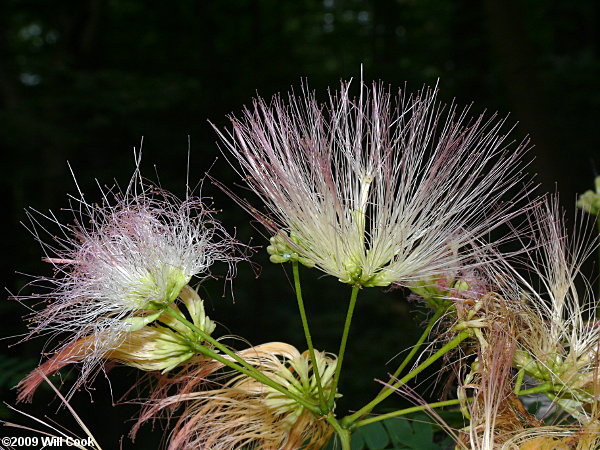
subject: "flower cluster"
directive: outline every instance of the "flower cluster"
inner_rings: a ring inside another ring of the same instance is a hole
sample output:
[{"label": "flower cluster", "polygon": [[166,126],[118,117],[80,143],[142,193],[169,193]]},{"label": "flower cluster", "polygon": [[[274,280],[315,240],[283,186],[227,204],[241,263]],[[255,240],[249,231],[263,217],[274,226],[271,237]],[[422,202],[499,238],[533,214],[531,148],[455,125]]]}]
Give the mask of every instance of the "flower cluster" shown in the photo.
[{"label": "flower cluster", "polygon": [[[102,359],[119,363],[146,371],[156,371],[167,372],[193,358],[197,364],[204,358],[197,355],[196,344],[203,344],[202,337],[169,315],[160,311],[144,317],[134,317],[124,320],[129,326],[120,343],[103,354]],[[96,341],[114,341],[112,334],[120,330],[105,330],[102,335],[87,335],[64,346],[18,384],[20,400],[30,400],[38,387],[45,378],[69,364],[79,363],[90,359],[90,350]],[[209,336],[217,326],[205,313],[203,302],[194,290],[185,285],[179,295],[183,302],[187,314],[192,319],[192,323]],[[171,306],[175,312],[182,313],[177,305]]]},{"label": "flower cluster", "polygon": [[590,290],[581,292],[583,263],[599,245],[586,240],[586,230],[578,230],[579,240],[571,243],[557,205],[552,203],[536,217],[535,223],[539,228],[539,236],[541,247],[540,257],[531,261],[546,293],[541,294],[529,284],[522,297],[527,298],[532,312],[529,325],[521,330],[523,337],[515,356],[516,366],[541,383],[547,382],[553,384],[552,395],[569,398],[571,411],[587,416],[586,405],[593,398],[598,380],[598,350],[600,343],[600,329],[595,319],[597,302]]},{"label": "flower cluster", "polygon": [[[457,398],[422,407],[448,430],[460,449],[596,448],[600,442],[600,327],[597,320],[597,304],[582,274],[583,261],[600,245],[585,243],[586,231],[571,241],[556,200],[527,202],[530,185],[520,169],[527,142],[511,146],[505,135],[505,121],[484,115],[468,120],[468,109],[441,106],[435,88],[395,96],[381,84],[365,85],[362,80],[354,97],[347,82],[322,105],[305,86],[299,96],[292,92],[286,101],[277,95],[270,103],[260,98],[238,118],[231,116],[232,129],[216,132],[241,167],[240,173],[268,209],[262,213],[224,187],[271,232],[267,249],[272,263],[293,262],[294,289],[308,349],[304,354],[289,344],[274,342],[238,350],[224,343],[243,339],[213,336],[217,324],[208,317],[198,291],[190,287],[193,277],[207,277],[214,262],[226,262],[232,271],[240,245],[228,235],[199,198],[189,195],[183,200],[145,183],[137,169],[126,190],[103,190],[101,205],[87,203],[82,193],[71,202],[74,223],[66,226],[52,213],[29,212],[30,228],[55,270],[54,276],[33,279],[49,289],[36,296],[45,306],[32,314],[30,336],[41,334],[58,343],[52,355],[18,385],[20,400],[29,400],[42,381],[69,364],[79,364],[82,371],[71,392],[95,374],[102,363],[120,363],[149,373],[142,380],[151,381],[132,438],[142,424],[164,416],[177,422],[169,435],[169,449],[324,448],[335,432],[343,450],[351,449],[350,434],[364,425],[405,414],[411,409],[370,416],[375,407],[397,390],[412,400],[423,400],[406,384],[442,358],[456,372]],[[406,287],[434,308],[423,334],[373,400],[342,419],[337,417],[338,384],[356,302],[361,287]],[[298,263],[333,276],[352,287],[337,355],[314,350],[301,287]],[[526,409],[521,397],[532,394],[542,396],[570,417],[551,420]],[[469,425],[455,433],[432,408],[458,405]],[[592,214],[598,214],[598,192],[589,191],[579,198],[579,207]],[[507,255],[499,246],[511,239],[524,247]],[[504,223],[510,231],[491,241],[489,235]],[[47,220],[60,229],[58,234],[49,230]],[[421,346],[437,332],[419,356]],[[513,219],[524,218],[518,227]]]},{"label": "flower cluster", "polygon": [[[478,312],[479,319],[475,354],[476,358],[467,374],[459,391],[463,408],[470,419],[468,434],[464,433],[462,442],[475,449],[517,448],[597,448],[599,423],[597,414],[600,379],[598,375],[598,350],[600,346],[600,330],[595,319],[597,302],[589,290],[582,294],[578,286],[582,284],[582,264],[599,245],[588,240],[585,228],[577,230],[579,238],[573,243],[568,234],[556,200],[540,204],[531,214],[531,232],[537,247],[526,254],[528,259],[520,258],[535,281],[531,281],[506,263],[501,272],[502,282],[495,285],[497,299],[494,305],[487,305]],[[549,405],[558,406],[570,416],[570,420],[547,426],[542,417],[535,417],[527,411],[517,396],[522,394],[524,382],[542,396],[548,398]],[[467,400],[466,390],[472,392],[473,400]]]},{"label": "flower cluster", "polygon": [[[111,353],[126,352],[125,347],[136,346],[151,337],[157,338],[149,345],[157,345],[170,334],[166,329],[144,327],[158,318],[162,310],[173,302],[194,276],[207,276],[214,261],[223,261],[231,265],[239,258],[234,253],[235,242],[212,216],[199,198],[188,196],[182,202],[166,191],[145,184],[137,169],[125,192],[102,192],[103,205],[89,204],[82,195],[71,206],[75,224],[65,225],[52,213],[47,215],[30,213],[31,230],[44,249],[46,260],[54,266],[55,274],[51,277],[40,277],[31,284],[50,287],[49,292],[35,295],[48,305],[31,315],[32,329],[30,335],[48,334],[61,340],[50,366],[54,368],[76,361],[81,363],[80,383],[90,376],[101,360]],[[59,227],[59,234],[53,234],[41,220],[48,219]],[[49,244],[41,233],[46,233],[53,238]],[[115,198],[112,205],[109,199],[111,195]]]},{"label": "flower cluster", "polygon": [[[242,118],[231,117],[232,130],[218,132],[226,147],[239,163],[248,183],[266,205],[272,215],[263,215],[244,201],[244,206],[260,220],[275,237],[269,248],[272,261],[279,262],[298,259],[306,265],[314,266],[346,283],[365,286],[405,285],[477,266],[475,256],[490,246],[481,241],[491,230],[508,221],[519,211],[514,205],[524,191],[515,187],[523,178],[520,162],[526,143],[510,148],[501,132],[505,122],[481,116],[471,121],[467,119],[468,111],[452,106],[445,112],[436,99],[437,91],[429,88],[411,96],[403,91],[396,98],[380,84],[370,88],[361,82],[357,98],[352,98],[350,83],[342,83],[340,90],[330,94],[328,103],[323,107],[305,87],[301,96],[290,94],[287,103],[277,96],[269,103],[258,97],[251,108],[245,109]],[[514,196],[513,202],[499,201],[508,191]]]}]

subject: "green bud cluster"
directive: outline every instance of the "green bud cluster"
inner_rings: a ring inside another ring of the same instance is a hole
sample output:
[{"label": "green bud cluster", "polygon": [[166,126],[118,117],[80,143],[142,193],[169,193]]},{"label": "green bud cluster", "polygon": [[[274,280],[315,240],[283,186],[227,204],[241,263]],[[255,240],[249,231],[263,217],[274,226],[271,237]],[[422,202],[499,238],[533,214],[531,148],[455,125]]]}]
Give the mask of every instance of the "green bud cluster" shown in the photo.
[{"label": "green bud cluster", "polygon": [[128,303],[135,306],[140,309],[153,310],[163,309],[177,298],[180,292],[183,288],[190,280],[192,276],[186,275],[180,268],[166,266],[161,273],[157,274],[150,273],[138,279],[134,287],[125,297]]},{"label": "green bud cluster", "polygon": [[299,262],[310,269],[315,266],[315,262],[310,259],[299,254],[296,247],[291,244],[299,244],[299,239],[292,233],[288,234],[280,230],[278,234],[270,238],[270,244],[267,248],[267,252],[269,253],[271,262],[276,263],[284,263],[290,261],[295,261]]},{"label": "green bud cluster", "polygon": [[587,371],[582,368],[580,362],[568,356],[563,356],[557,353],[549,353],[542,362],[525,351],[519,350],[515,352],[513,359],[514,366],[518,369],[522,370],[531,377],[541,383],[549,383],[552,387],[552,391],[564,397],[568,396],[573,400],[579,402],[588,402],[591,400],[589,388],[595,376],[592,372],[586,373]]},{"label": "green bud cluster", "polygon": [[[162,307],[158,312],[144,316],[129,318],[125,320],[129,332],[124,343],[110,353],[110,357],[119,360],[124,364],[144,370],[159,370],[163,373],[167,372],[188,360],[197,354],[196,344],[204,345],[203,338],[196,332],[164,312]],[[211,335],[217,325],[206,315],[203,302],[195,291],[187,285],[178,293],[193,324],[207,334]],[[180,306],[172,305],[173,309],[181,314]]]},{"label": "green bud cluster", "polygon": [[582,194],[578,199],[577,206],[587,212],[594,215],[600,215],[600,175],[595,180],[595,191],[589,190]]},{"label": "green bud cluster", "polygon": [[344,263],[345,275],[343,278],[339,278],[339,282],[355,285],[359,285],[365,287],[385,287],[390,285],[391,283],[386,277],[386,271],[379,271],[374,274],[366,275],[363,272],[362,265],[359,263],[352,260]]},{"label": "green bud cluster", "polygon": [[453,295],[451,295],[450,289],[460,292],[468,290],[470,287],[466,281],[462,279],[455,280],[453,279],[449,279],[449,289],[442,289],[434,278],[431,279],[419,281],[409,287],[412,292],[422,297],[435,309],[439,308],[452,306],[453,302],[447,298]]},{"label": "green bud cluster", "polygon": [[339,278],[339,281],[343,283],[354,284],[352,285],[361,284],[360,279],[362,274],[362,270],[359,264],[358,264],[353,261],[344,262],[344,267],[346,276],[342,278]]}]

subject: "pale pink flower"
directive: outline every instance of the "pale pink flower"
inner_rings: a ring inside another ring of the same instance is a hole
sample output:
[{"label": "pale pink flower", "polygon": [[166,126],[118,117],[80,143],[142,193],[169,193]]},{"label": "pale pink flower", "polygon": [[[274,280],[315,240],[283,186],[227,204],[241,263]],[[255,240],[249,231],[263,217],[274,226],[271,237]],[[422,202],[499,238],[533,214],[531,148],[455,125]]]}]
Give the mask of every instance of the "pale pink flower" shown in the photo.
[{"label": "pale pink flower", "polygon": [[[269,250],[275,263],[294,259],[338,278],[343,282],[368,286],[406,285],[477,266],[475,254],[485,251],[490,244],[483,242],[490,232],[520,213],[514,202],[522,198],[525,189],[515,188],[524,177],[520,161],[527,143],[511,146],[502,130],[506,121],[482,115],[473,120],[468,118],[469,108],[462,110],[453,105],[445,109],[437,100],[437,89],[426,89],[411,95],[402,90],[396,97],[379,83],[370,88],[361,82],[357,98],[350,95],[350,83],[342,83],[339,91],[330,93],[327,104],[319,103],[314,94],[304,88],[300,97],[291,92],[287,101],[276,95],[269,103],[259,97],[239,118],[231,117],[232,129],[218,132],[225,146],[241,166],[241,174],[267,207],[270,214],[262,214],[245,201],[239,201],[274,234]],[[513,201],[501,201],[508,194]]]},{"label": "pale pink flower", "polygon": [[[81,362],[81,375],[76,386],[90,376],[104,355],[117,348],[123,343],[127,334],[140,328],[156,319],[164,307],[173,302],[194,276],[207,276],[211,265],[216,261],[223,261],[231,265],[239,258],[232,253],[235,242],[212,216],[212,212],[205,207],[201,199],[189,195],[182,201],[164,190],[144,184],[137,168],[125,192],[102,190],[102,204],[87,203],[82,192],[72,200],[73,224],[65,225],[51,212],[44,214],[34,211],[28,214],[31,224],[30,230],[42,246],[48,262],[53,265],[55,272],[51,277],[39,276],[30,285],[45,287],[47,292],[37,293],[31,297],[18,297],[19,300],[32,299],[41,300],[45,308],[31,313],[31,335],[50,335],[49,342],[60,339],[60,344],[54,348],[56,355],[64,354],[67,359],[53,362],[60,366],[72,362]],[[48,223],[59,231],[47,228]]]}]

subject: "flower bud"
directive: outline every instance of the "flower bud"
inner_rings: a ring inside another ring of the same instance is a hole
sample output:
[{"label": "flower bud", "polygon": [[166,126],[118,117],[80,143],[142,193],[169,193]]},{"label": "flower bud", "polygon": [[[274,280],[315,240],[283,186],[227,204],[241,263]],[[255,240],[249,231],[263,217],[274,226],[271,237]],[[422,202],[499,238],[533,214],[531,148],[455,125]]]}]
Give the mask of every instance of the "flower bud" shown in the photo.
[{"label": "flower bud", "polygon": [[267,248],[267,252],[269,253],[271,262],[279,264],[291,261],[297,261],[309,268],[314,267],[315,263],[310,259],[300,255],[298,252],[298,247],[293,244],[298,244],[299,240],[292,232],[289,236],[283,231],[279,231],[278,234],[270,238],[270,244]]},{"label": "flower bud", "polygon": [[[145,317],[138,317],[127,319],[132,327],[124,342],[107,355],[107,359],[115,359],[127,365],[143,370],[161,370],[164,374],[197,354],[196,345],[202,344],[203,340],[195,331],[168,315],[159,312]],[[179,294],[194,325],[210,336],[217,325],[206,315],[203,303],[195,290],[186,285]],[[145,326],[157,320],[166,326],[154,324],[150,326]],[[172,305],[173,309],[180,310],[177,306]]]},{"label": "flower bud", "polygon": [[127,365],[146,371],[159,370],[165,373],[194,356],[195,352],[184,337],[166,327],[160,326],[156,327],[146,327],[129,334],[124,342],[117,348],[108,354],[108,358],[117,360]]},{"label": "flower bud", "polygon": [[593,215],[600,215],[600,175],[595,180],[595,191],[589,190],[582,194],[578,199],[577,206],[587,212]]}]

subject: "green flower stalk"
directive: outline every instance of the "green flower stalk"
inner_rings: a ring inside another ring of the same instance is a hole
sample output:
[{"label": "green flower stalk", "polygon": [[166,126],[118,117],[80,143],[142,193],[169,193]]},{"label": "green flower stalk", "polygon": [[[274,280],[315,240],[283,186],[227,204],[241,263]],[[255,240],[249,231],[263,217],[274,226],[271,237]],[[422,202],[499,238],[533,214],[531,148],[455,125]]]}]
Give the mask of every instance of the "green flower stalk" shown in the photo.
[{"label": "green flower stalk", "polygon": [[[165,373],[170,371],[194,357],[197,364],[205,358],[197,356],[196,346],[206,344],[200,335],[167,314],[161,314],[155,322],[128,334],[126,339],[122,344],[107,355],[107,359],[115,360],[127,365],[146,371],[156,370]],[[203,301],[191,287],[185,286],[181,291],[179,295],[193,324],[208,335],[212,334],[217,325],[205,313]],[[174,311],[181,312],[180,308],[173,304]]]}]

